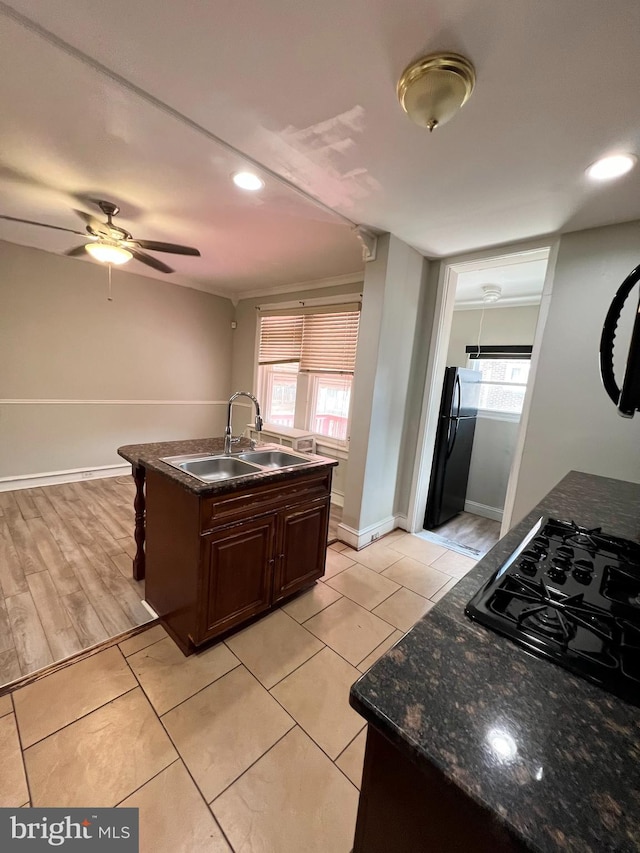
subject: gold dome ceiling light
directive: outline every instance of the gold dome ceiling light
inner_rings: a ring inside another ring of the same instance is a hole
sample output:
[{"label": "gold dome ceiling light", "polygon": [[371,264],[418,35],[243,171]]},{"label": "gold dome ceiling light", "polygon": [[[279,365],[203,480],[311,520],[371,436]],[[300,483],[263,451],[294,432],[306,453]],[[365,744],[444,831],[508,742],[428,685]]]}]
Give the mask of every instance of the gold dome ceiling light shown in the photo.
[{"label": "gold dome ceiling light", "polygon": [[409,65],[400,77],[397,88],[397,93],[401,106],[415,123],[432,131],[449,121],[471,96],[475,83],[475,71],[471,62],[461,55],[453,53],[439,53],[425,56]]}]

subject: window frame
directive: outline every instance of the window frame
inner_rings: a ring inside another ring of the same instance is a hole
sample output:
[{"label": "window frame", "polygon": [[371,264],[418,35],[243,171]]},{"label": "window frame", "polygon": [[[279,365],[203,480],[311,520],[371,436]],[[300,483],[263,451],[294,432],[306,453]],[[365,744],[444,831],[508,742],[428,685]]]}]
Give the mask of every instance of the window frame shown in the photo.
[{"label": "window frame", "polygon": [[[324,371],[310,371],[300,370],[300,361],[296,375],[296,400],[294,408],[293,428],[304,430],[315,437],[317,444],[348,454],[350,439],[355,369],[355,361],[353,372]],[[323,377],[346,377],[350,377],[349,400],[349,408],[347,416],[347,434],[345,439],[339,439],[317,432],[312,428],[314,419],[314,403],[317,398],[317,386]],[[263,403],[261,397],[264,381],[261,374],[261,367],[277,368],[277,364],[260,364],[261,318],[259,314],[256,327],[255,368],[255,385],[257,389],[257,396],[262,406],[265,425],[272,421],[269,416],[272,402],[271,385]],[[339,302],[318,303],[306,306],[302,303],[302,315],[352,312],[361,308],[361,294],[356,298],[347,296]],[[270,304],[265,307],[265,316],[284,316],[293,312],[289,309]]]},{"label": "window frame", "polygon": [[[307,388],[307,396],[305,416],[305,423],[309,425],[309,431],[313,433],[316,438],[316,442],[329,446],[343,449],[348,448],[350,439],[351,419],[353,400],[353,374],[337,373],[316,373],[306,373],[308,383]],[[349,394],[349,404],[346,419],[346,437],[341,439],[317,432],[311,426],[315,418],[315,406],[317,399],[319,383],[323,380],[334,377],[338,380],[342,378],[343,384],[346,376],[350,377]]]},{"label": "window frame", "polygon": [[499,420],[519,421],[522,416],[527,387],[529,382],[532,347],[528,345],[478,346],[471,345],[466,347],[467,359],[467,367],[476,371],[481,371],[481,361],[495,362],[524,361],[530,362],[526,382],[517,382],[501,380],[489,381],[480,381],[479,385],[487,387],[524,388],[524,393],[522,399],[522,405],[518,411],[511,411],[503,409],[478,407],[478,414],[483,417]]},{"label": "window frame", "polygon": [[[293,423],[290,425],[284,424],[280,424],[275,420],[271,411],[273,398],[274,372],[281,365],[275,364],[258,365],[258,380],[257,378],[258,397],[264,417],[265,421],[274,425],[294,427],[296,410],[296,401],[294,400],[294,408],[292,416]],[[298,383],[299,371],[294,372],[292,371],[288,374],[295,379],[296,389],[296,399],[298,394]],[[269,378],[265,381],[264,376],[260,372],[260,367],[267,368],[265,372]]]}]

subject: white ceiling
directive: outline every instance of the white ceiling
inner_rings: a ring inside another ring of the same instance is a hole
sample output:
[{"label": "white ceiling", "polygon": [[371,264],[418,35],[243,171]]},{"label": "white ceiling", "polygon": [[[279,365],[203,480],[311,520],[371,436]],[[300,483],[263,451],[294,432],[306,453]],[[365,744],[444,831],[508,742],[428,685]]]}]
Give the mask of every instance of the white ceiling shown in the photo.
[{"label": "white ceiling", "polygon": [[[544,284],[548,255],[548,249],[541,249],[482,261],[455,265],[456,275],[455,309],[496,308],[538,305],[541,300]],[[483,288],[486,284],[499,287],[502,292],[498,301],[485,304]]]},{"label": "white ceiling", "polygon": [[[174,3],[83,0],[12,0],[12,7],[37,25],[35,30],[5,16],[0,31],[0,212],[76,228],[70,206],[79,206],[78,196],[106,197],[121,203],[123,224],[140,237],[190,243],[202,249],[202,260],[162,255],[178,272],[174,280],[234,295],[361,271],[360,249],[347,223],[266,174],[267,188],[260,198],[241,196],[227,181],[242,159],[210,137],[218,137],[352,221],[393,233],[432,258],[536,236],[640,218],[640,170],[609,185],[590,186],[583,171],[597,157],[620,149],[640,153],[640,111],[638,107],[640,4],[635,0],[600,3],[581,0],[395,0],[325,0],[321,3],[247,0],[226,4],[191,0]],[[426,51],[460,50],[477,68],[476,92],[454,121],[430,135],[410,122],[396,103],[395,84],[405,65]],[[69,247],[66,237],[41,229],[0,225],[0,237],[60,252]],[[55,45],[37,26],[66,42]],[[91,65],[99,62],[120,80]],[[11,10],[0,0],[0,12]]]}]

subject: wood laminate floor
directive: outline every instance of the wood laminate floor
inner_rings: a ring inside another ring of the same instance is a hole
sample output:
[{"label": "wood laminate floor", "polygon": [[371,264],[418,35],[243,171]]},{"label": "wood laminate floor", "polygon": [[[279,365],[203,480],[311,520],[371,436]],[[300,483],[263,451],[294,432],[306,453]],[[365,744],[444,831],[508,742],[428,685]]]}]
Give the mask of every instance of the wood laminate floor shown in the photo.
[{"label": "wood laminate floor", "polygon": [[[0,686],[111,637],[150,621],[151,616],[141,603],[144,596],[144,581],[137,582],[132,579],[132,559],[135,553],[133,501],[135,490],[132,478],[124,476],[0,493]],[[342,509],[331,505],[329,541],[335,541]]]},{"label": "wood laminate floor", "polygon": [[500,522],[467,512],[461,512],[458,516],[446,523],[430,531],[437,535],[457,543],[465,547],[474,549],[484,556],[500,538]]},{"label": "wood laminate floor", "polygon": [[135,553],[133,499],[135,488],[131,478],[125,476],[0,493],[0,686],[150,620],[151,616],[141,603],[144,596],[144,582],[135,582],[132,577],[132,558]]}]

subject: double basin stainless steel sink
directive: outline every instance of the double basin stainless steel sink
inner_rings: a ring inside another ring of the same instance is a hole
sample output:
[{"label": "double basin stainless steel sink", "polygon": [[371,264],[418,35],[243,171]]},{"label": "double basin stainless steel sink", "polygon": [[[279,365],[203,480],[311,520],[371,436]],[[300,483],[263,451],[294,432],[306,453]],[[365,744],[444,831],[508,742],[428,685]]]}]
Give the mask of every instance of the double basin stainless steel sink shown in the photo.
[{"label": "double basin stainless steel sink", "polygon": [[314,457],[305,457],[278,449],[263,449],[259,450],[249,450],[229,456],[223,455],[211,455],[193,454],[163,458],[162,461],[194,477],[203,482],[215,482],[224,481],[268,471],[278,470],[295,466],[308,464],[315,461]]}]

